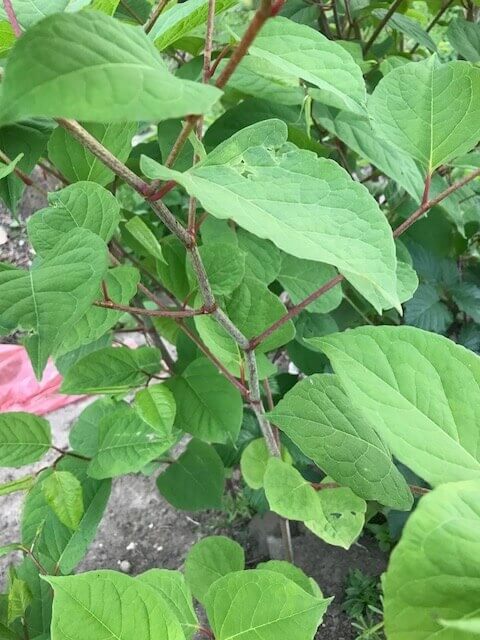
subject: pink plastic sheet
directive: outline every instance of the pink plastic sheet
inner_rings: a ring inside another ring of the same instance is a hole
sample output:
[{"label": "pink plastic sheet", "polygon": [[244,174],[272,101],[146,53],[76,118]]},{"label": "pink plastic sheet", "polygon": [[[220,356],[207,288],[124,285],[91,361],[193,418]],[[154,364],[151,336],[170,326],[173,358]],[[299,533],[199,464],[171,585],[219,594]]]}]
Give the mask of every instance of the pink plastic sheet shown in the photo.
[{"label": "pink plastic sheet", "polygon": [[85,396],[70,396],[57,393],[62,382],[62,378],[52,361],[49,361],[40,382],[36,379],[29,359],[24,347],[16,345],[0,345],[0,412],[23,411],[43,415],[80,400]]}]

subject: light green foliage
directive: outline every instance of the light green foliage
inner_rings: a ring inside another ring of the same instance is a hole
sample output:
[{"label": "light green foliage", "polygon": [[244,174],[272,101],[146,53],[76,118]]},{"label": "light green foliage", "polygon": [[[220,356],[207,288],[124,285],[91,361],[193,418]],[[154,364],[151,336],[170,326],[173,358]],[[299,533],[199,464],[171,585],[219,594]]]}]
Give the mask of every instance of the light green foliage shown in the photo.
[{"label": "light green foliage", "polygon": [[9,51],[12,47],[16,39],[16,37],[10,24],[5,18],[4,20],[0,20],[0,55],[2,56]]},{"label": "light green foliage", "polygon": [[126,224],[125,227],[129,232],[141,246],[146,253],[147,256],[150,255],[159,260],[165,262],[160,244],[155,235],[145,222],[140,217],[136,216],[130,219]]},{"label": "light green foliage", "polygon": [[[198,250],[210,282],[212,290],[215,295],[227,295],[232,293],[241,283],[245,275],[246,263],[246,254],[242,250],[237,248],[230,243],[217,242],[204,245]],[[192,290],[197,290],[196,278],[190,261],[187,264],[187,274],[191,283]]]},{"label": "light green foliage", "polygon": [[[192,103],[199,114],[208,110],[221,95],[217,89],[178,79],[169,72],[152,43],[142,31],[119,22],[100,12],[85,11],[77,14],[57,14],[46,19],[28,31],[17,43],[8,59],[0,104],[0,122],[7,123],[38,116],[74,118],[91,122],[116,123],[141,119],[159,120],[189,114]],[[78,86],[88,87],[88,91],[78,92]]]},{"label": "light green foliage", "polygon": [[97,400],[86,407],[72,426],[69,435],[69,441],[73,450],[87,457],[93,457],[98,449],[98,425],[101,419],[113,411],[118,407],[114,401],[108,397],[104,397]]},{"label": "light green foliage", "polygon": [[84,513],[83,496],[83,490],[80,482],[72,473],[65,471],[58,471],[54,470],[45,480],[42,484],[42,488],[46,501],[61,522],[68,527],[73,530],[77,529]]},{"label": "light green foliage", "polygon": [[17,157],[7,164],[0,162],[0,180],[1,180],[9,175],[14,171],[16,166],[23,156],[23,154],[19,154]]},{"label": "light green foliage", "polygon": [[[390,230],[376,203],[363,186],[355,182],[335,163],[287,144],[287,127],[283,122],[271,119],[246,128],[223,143],[191,170],[183,174],[166,168],[146,157],[142,158],[142,171],[151,178],[173,179],[181,183],[191,195],[195,196],[212,215],[221,218],[232,218],[245,229],[262,238],[269,238],[282,250],[297,257],[331,264],[337,267],[362,294],[366,285],[373,286],[386,307],[398,306],[396,287],[394,246]],[[367,244],[369,258],[364,257]]]},{"label": "light green foliage", "polygon": [[14,575],[10,585],[8,596],[7,615],[7,622],[10,626],[18,617],[23,617],[26,610],[32,600],[32,595],[26,582],[18,578]]},{"label": "light green foliage", "polygon": [[253,489],[259,489],[263,487],[264,481],[264,476],[270,456],[265,440],[261,437],[250,442],[245,448],[242,453],[240,461],[240,466],[243,478],[247,485]]},{"label": "light green foliage", "polygon": [[106,570],[85,573],[77,576],[63,577],[48,576],[44,578],[53,588],[55,593],[52,624],[52,638],[58,640],[73,635],[79,640],[105,640],[106,635],[123,640],[135,637],[142,638],[162,638],[166,640],[184,640],[184,634],[180,623],[163,597],[145,582],[116,572]]},{"label": "light green foliage", "polygon": [[296,584],[277,572],[258,570],[254,571],[230,573],[216,581],[207,592],[205,604],[208,618],[217,640],[231,640],[239,636],[248,640],[268,640],[274,637],[290,638],[294,640],[311,640],[321,621],[330,600],[309,595]]},{"label": "light green foliage", "polygon": [[[114,177],[114,173],[109,169],[97,158],[77,141],[62,127],[57,127],[50,139],[48,145],[49,158],[67,179],[74,182],[85,180],[104,185],[110,184]],[[130,154],[132,138],[136,131],[137,127],[136,123],[102,124],[84,123],[84,127],[88,132],[122,162],[126,161]]]},{"label": "light green foliage", "polygon": [[35,262],[30,271],[15,269],[0,272],[0,333],[9,333],[18,327],[33,331],[34,335],[28,337],[25,342],[36,376],[41,377],[49,355],[53,353],[69,330],[69,323],[74,323],[87,311],[94,299],[106,270],[107,265],[105,244],[99,237],[84,229],[72,230],[67,239],[59,241],[44,260]]},{"label": "light green foliage", "polygon": [[174,396],[165,384],[155,384],[137,392],[134,402],[134,407],[142,420],[160,434],[166,437],[171,436],[176,412],[176,405]]},{"label": "light green foliage", "polygon": [[[149,35],[159,50],[165,49],[197,27],[205,24],[208,12],[208,0],[191,0],[187,3],[182,3],[174,4],[159,17]],[[236,4],[236,0],[219,0],[215,6],[215,11],[217,15]]]},{"label": "light green foliage", "polygon": [[480,27],[477,23],[471,22],[459,17],[451,21],[446,34],[448,39],[454,50],[467,60],[473,63],[478,63],[480,60]]},{"label": "light green foliage", "polygon": [[205,603],[205,599],[211,585],[215,583],[218,579],[232,572],[242,571],[245,566],[245,556],[243,548],[236,542],[223,536],[210,536],[196,543],[189,551],[185,560],[185,574],[186,580],[195,598],[201,603]]},{"label": "light green foliage", "polygon": [[425,170],[430,173],[440,165],[468,151],[477,143],[480,133],[480,70],[466,62],[458,61],[441,64],[435,56],[423,61],[410,63],[393,70],[379,82],[369,102],[369,108],[377,133],[422,163]]},{"label": "light green foliage", "polygon": [[127,406],[122,406],[115,411],[106,414],[98,423],[98,447],[88,467],[88,474],[94,478],[108,478],[127,473],[138,472],[149,462],[160,456],[174,444],[175,440],[173,436],[160,433],[145,422],[141,418],[133,409]]},{"label": "light green foliage", "polygon": [[110,240],[120,219],[120,205],[111,193],[92,182],[82,181],[71,185],[59,191],[50,193],[48,197],[50,206],[37,212],[28,220],[27,225],[29,239],[37,254],[45,256],[51,251],[60,240],[67,240],[70,233],[77,228],[84,228],[94,233],[106,242]]},{"label": "light green foliage", "polygon": [[176,508],[192,511],[202,510],[212,508],[220,508],[225,480],[223,463],[214,448],[198,439],[190,440],[184,453],[162,473],[157,477],[157,486],[161,494]]},{"label": "light green foliage", "polygon": [[[371,424],[350,400],[342,388],[336,376],[323,374],[312,376],[296,384],[278,404],[270,415],[271,419],[304,453],[337,482],[349,486],[360,496],[368,500],[375,500],[398,509],[409,509],[412,504],[412,497],[404,479],[393,463],[389,451]],[[320,339],[313,339],[315,345]]]},{"label": "light green foliage", "polygon": [[155,348],[141,347],[137,349],[131,349],[127,347],[108,347],[94,352],[86,356],[72,366],[67,372],[62,385],[62,392],[67,393],[83,394],[88,393],[108,393],[112,394],[125,392],[132,388],[144,384],[148,379],[150,374],[155,374],[160,368],[160,354]]},{"label": "light green foliage", "polygon": [[[388,26],[395,30],[399,31],[407,36],[416,43],[432,51],[437,51],[436,45],[430,34],[421,27],[416,20],[400,13],[394,13],[387,22]],[[380,19],[384,18],[387,12],[385,9],[376,9],[372,13]]]},{"label": "light green foliage", "polygon": [[34,480],[33,476],[29,475],[9,482],[3,483],[0,486],[0,496],[5,495],[19,491],[29,490],[33,484]]},{"label": "light green foliage", "polygon": [[400,640],[414,634],[418,640],[426,640],[436,636],[447,640],[474,639],[478,630],[478,602],[480,595],[480,565],[478,561],[480,549],[480,515],[478,507],[480,483],[477,479],[462,482],[447,484],[437,488],[429,495],[422,498],[420,504],[407,523],[401,540],[393,552],[383,585],[385,597],[385,623],[388,639]]},{"label": "light green foliage", "polygon": [[180,623],[187,640],[192,637],[199,625],[192,601],[192,597],[188,586],[183,576],[180,572],[163,569],[152,569],[137,577],[137,579],[148,585],[158,593],[166,602]]},{"label": "light green foliage", "polygon": [[308,577],[301,569],[288,561],[276,560],[269,560],[269,561],[258,563],[257,568],[261,570],[266,570],[280,573],[290,580],[294,582],[308,593],[315,596],[320,595],[318,586],[313,579]]},{"label": "light green foliage", "polygon": [[272,510],[286,518],[294,520],[307,521],[314,520],[317,516],[319,506],[315,490],[294,467],[276,458],[270,457],[263,480],[266,496]]},{"label": "light green foliage", "polygon": [[180,375],[173,378],[167,382],[168,387],[173,394],[177,407],[175,422],[176,426],[207,442],[234,443],[240,430],[243,412],[242,399],[240,394],[218,371],[211,363],[204,358],[199,358],[191,363]]},{"label": "light green foliage", "polygon": [[480,477],[478,404],[480,373],[480,360],[475,354],[445,338],[412,327],[365,327],[324,337],[320,344],[330,360],[340,382],[351,399],[362,411],[388,445],[396,457],[432,485],[453,481]]},{"label": "light green foliage", "polygon": [[23,412],[7,412],[0,414],[0,464],[7,467],[19,467],[34,462],[42,457],[50,447],[51,441],[50,425],[45,419]]},{"label": "light green foliage", "polygon": [[322,90],[322,98],[326,104],[347,110],[361,113],[365,113],[366,92],[361,70],[347,51],[339,44],[331,41],[313,29],[282,17],[269,21],[259,34],[249,51],[250,55],[259,57],[278,67],[279,71],[297,77],[310,83]]}]

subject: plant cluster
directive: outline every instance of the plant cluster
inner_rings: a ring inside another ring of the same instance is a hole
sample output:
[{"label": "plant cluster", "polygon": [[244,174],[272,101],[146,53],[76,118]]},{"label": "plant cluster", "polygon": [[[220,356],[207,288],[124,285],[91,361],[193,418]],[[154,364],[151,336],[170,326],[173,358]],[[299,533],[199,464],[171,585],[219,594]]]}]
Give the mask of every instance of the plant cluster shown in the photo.
[{"label": "plant cluster", "polygon": [[[480,152],[480,40],[478,1],[262,0],[253,8],[234,0],[161,0],[153,6],[144,0],[5,0],[1,12],[0,196],[14,214],[26,185],[42,190],[31,171],[39,164],[60,185],[26,224],[35,257],[29,269],[0,262],[0,333],[21,338],[38,379],[52,357],[63,376],[63,393],[98,395],[69,430],[69,450],[58,450],[46,419],[22,412],[0,413],[0,465],[17,469],[38,462],[52,448],[60,454],[53,464],[0,486],[0,494],[25,491],[20,539],[0,548],[1,555],[20,550],[24,557],[9,573],[8,592],[0,597],[0,638],[7,640],[189,640],[195,633],[217,640],[312,640],[332,599],[291,562],[270,561],[247,571],[241,546],[218,535],[200,541],[188,554],[184,573],[155,569],[134,578],[111,570],[72,575],[93,539],[108,501],[112,478],[154,468],[159,492],[175,508],[191,511],[221,508],[227,478],[240,469],[251,508],[268,508],[280,517],[287,559],[293,561],[289,520],[299,521],[323,541],[349,549],[375,512],[412,511],[383,580],[385,631],[388,640],[471,639],[480,634],[480,358],[480,273],[478,260]],[[143,334],[142,343],[133,349],[119,339],[118,332]],[[192,596],[204,607],[209,625],[198,622]],[[411,485],[405,468],[422,480]]]}]

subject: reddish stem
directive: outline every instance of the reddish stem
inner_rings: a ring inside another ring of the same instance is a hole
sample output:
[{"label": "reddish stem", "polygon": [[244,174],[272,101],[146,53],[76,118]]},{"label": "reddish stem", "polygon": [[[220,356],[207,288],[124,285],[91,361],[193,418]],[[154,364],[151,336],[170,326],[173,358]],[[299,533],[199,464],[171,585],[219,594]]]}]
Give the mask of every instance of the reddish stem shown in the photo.
[{"label": "reddish stem", "polygon": [[11,0],[3,0],[3,3],[6,15],[14,33],[17,38],[22,35],[22,30],[18,21],[15,11],[11,2]]},{"label": "reddish stem", "polygon": [[202,315],[207,315],[213,313],[214,308],[210,309],[203,307],[197,310],[193,309],[181,309],[179,310],[163,309],[150,310],[142,307],[132,307],[125,305],[115,303],[108,299],[101,301],[95,301],[93,305],[104,308],[153,317],[184,318]]}]

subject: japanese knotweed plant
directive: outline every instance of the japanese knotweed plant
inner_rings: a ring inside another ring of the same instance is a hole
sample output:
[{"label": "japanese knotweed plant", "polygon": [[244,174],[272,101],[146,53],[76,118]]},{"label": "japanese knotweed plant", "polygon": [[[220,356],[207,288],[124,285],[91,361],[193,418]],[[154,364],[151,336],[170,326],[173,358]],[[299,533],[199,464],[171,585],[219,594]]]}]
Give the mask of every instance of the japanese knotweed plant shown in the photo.
[{"label": "japanese knotweed plant", "polygon": [[[68,451],[54,444],[47,419],[17,411],[0,415],[0,464],[17,469],[47,459],[0,487],[0,494],[25,491],[20,536],[0,548],[1,555],[22,551],[22,561],[10,570],[6,594],[0,597],[1,640],[188,640],[197,634],[217,640],[308,640],[314,637],[331,598],[290,562],[271,561],[246,571],[242,548],[224,537],[206,538],[191,549],[182,572],[154,569],[134,578],[111,570],[71,575],[88,550],[107,504],[112,478],[145,470],[157,474],[158,491],[175,507],[189,511],[221,508],[226,479],[240,468],[247,497],[280,515],[287,559],[293,561],[288,521],[298,520],[325,542],[349,549],[374,513],[414,510],[392,555],[383,581],[386,637],[390,640],[462,640],[480,635],[480,357],[480,270],[478,262],[480,150],[480,27],[476,2],[334,0],[330,2],[263,0],[254,8],[233,0],[146,1],[140,0],[2,0],[0,47],[3,62],[0,101],[0,197],[15,215],[25,184],[43,192],[42,171],[49,177],[48,205],[28,218],[27,231],[35,256],[29,269],[0,262],[0,332],[22,340],[39,380],[50,357],[63,375],[63,393],[98,396],[70,427]],[[205,608],[207,623],[199,622],[191,594]],[[129,332],[142,337],[135,348],[124,343]]]}]

